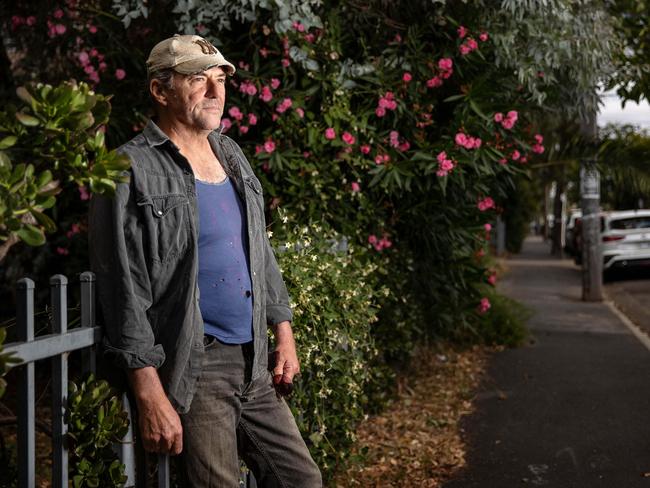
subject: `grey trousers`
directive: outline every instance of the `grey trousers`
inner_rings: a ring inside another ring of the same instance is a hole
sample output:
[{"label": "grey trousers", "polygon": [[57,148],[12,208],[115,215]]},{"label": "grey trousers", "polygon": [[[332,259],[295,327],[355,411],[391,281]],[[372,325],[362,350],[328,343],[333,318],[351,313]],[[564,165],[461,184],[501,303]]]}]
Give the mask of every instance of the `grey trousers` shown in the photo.
[{"label": "grey trousers", "polygon": [[271,372],[251,381],[252,343],[241,345],[225,344],[211,337],[206,341],[206,353],[204,365],[189,412],[180,416],[183,427],[183,446],[182,461],[188,486],[199,488],[235,488],[239,487],[240,457],[253,473],[260,488],[282,487],[291,488],[320,488],[322,484],[320,471],[314,462],[299,432],[292,414],[285,401],[277,396],[273,387]]}]

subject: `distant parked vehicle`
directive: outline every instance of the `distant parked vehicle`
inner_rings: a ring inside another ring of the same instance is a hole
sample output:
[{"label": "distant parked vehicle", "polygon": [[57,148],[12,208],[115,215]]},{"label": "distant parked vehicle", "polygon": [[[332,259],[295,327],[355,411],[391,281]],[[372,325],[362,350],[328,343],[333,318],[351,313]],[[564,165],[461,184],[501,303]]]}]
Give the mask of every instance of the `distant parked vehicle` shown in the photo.
[{"label": "distant parked vehicle", "polygon": [[615,211],[605,213],[602,229],[602,241],[603,269],[604,273],[619,269],[642,266],[650,266],[650,210],[646,209],[639,210]]},{"label": "distant parked vehicle", "polygon": [[565,231],[565,244],[564,249],[566,253],[570,255],[575,256],[577,249],[577,245],[576,240],[578,237],[576,231],[576,227],[577,223],[582,216],[582,212],[578,209],[579,210],[572,210],[569,215],[567,221]]}]

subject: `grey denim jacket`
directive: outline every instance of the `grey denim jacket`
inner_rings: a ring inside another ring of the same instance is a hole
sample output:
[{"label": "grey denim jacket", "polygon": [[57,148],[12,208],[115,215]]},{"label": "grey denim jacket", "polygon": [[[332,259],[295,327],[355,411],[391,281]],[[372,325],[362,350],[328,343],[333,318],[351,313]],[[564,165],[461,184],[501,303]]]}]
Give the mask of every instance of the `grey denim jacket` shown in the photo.
[{"label": "grey denim jacket", "polygon": [[[111,362],[123,368],[156,367],[163,386],[174,407],[182,414],[189,410],[204,355],[203,338],[204,326],[199,307],[198,270],[198,244],[199,224],[194,174],[186,158],[152,120],[143,132],[117,150],[131,159],[130,182],[118,185],[114,198],[96,195],[90,200],[89,235],[91,268],[96,274],[98,295],[104,318],[104,354]],[[210,144],[233,182],[246,209],[253,305],[254,360],[252,373],[253,379],[267,372],[267,326],[293,320],[287,290],[266,233],[262,187],[238,144],[218,130],[209,135]]]}]

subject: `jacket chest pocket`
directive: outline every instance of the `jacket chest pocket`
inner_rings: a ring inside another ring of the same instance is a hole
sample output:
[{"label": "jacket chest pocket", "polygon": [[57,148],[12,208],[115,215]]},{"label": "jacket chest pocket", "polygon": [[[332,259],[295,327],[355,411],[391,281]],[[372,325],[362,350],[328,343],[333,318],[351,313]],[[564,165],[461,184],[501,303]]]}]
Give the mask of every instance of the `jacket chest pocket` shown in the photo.
[{"label": "jacket chest pocket", "polygon": [[171,194],[167,195],[141,195],[136,204],[142,208],[144,215],[144,221],[149,234],[149,246],[151,258],[162,263],[181,257],[188,248],[189,234],[189,201],[186,195],[180,194]]}]

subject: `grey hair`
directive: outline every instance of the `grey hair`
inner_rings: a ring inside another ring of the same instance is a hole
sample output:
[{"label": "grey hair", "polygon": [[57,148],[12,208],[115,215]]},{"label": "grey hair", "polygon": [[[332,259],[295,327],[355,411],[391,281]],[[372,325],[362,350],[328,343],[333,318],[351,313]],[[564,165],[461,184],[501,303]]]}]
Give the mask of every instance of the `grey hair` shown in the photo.
[{"label": "grey hair", "polygon": [[155,108],[157,106],[156,102],[153,96],[150,91],[150,87],[151,81],[155,80],[159,81],[165,90],[170,91],[174,91],[174,86],[173,82],[175,71],[173,68],[168,68],[151,72],[153,73],[148,73],[146,90]]}]

